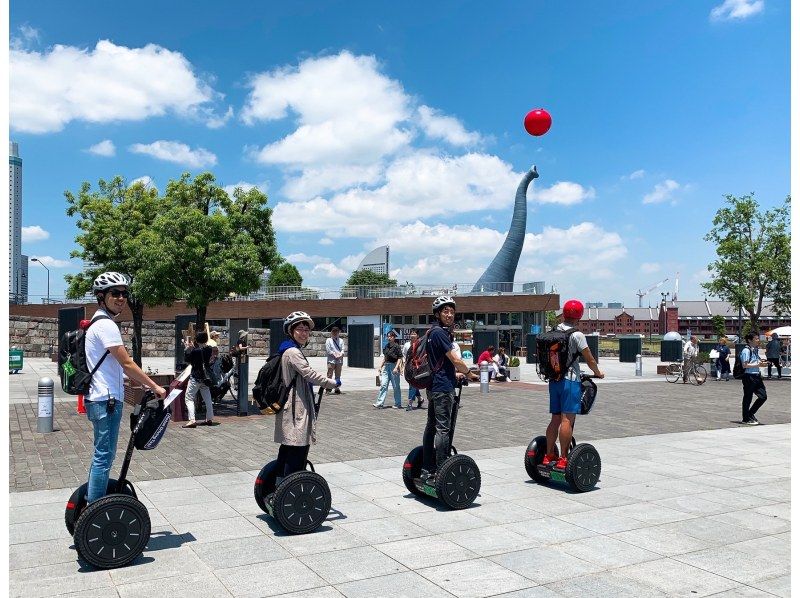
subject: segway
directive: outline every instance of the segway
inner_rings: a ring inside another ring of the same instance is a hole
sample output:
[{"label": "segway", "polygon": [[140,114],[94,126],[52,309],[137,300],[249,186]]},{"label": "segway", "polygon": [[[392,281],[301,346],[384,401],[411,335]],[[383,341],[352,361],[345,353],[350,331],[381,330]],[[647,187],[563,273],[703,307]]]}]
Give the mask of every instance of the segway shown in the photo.
[{"label": "segway", "polygon": [[[587,443],[577,444],[573,436],[565,470],[557,469],[555,460],[544,466],[543,461],[547,447],[547,440],[545,436],[538,436],[531,441],[526,450],[524,462],[526,471],[533,480],[539,483],[545,483],[549,481],[566,482],[574,492],[585,492],[594,488],[599,479],[601,471],[601,462],[599,453],[592,445]],[[597,385],[590,379],[597,376],[581,375],[582,392],[581,397],[581,415],[587,415],[592,408],[597,391]],[[554,444],[554,454],[559,457],[558,446]]]},{"label": "segway", "polygon": [[75,548],[81,558],[96,568],[109,569],[125,566],[141,555],[150,538],[151,525],[147,509],[138,499],[134,487],[126,477],[134,449],[147,450],[155,448],[163,436],[171,418],[171,403],[182,395],[185,391],[190,368],[188,368],[170,384],[170,390],[166,399],[158,400],[150,389],[144,393],[140,404],[136,406],[130,418],[131,434],[118,479],[109,479],[106,495],[86,505],[86,494],[88,483],[83,483],[70,497],[65,508],[65,522],[68,532],[73,536]]},{"label": "segway", "polygon": [[[326,519],[331,509],[331,493],[328,485],[323,477],[315,472],[313,464],[309,461],[306,462],[306,470],[293,473],[285,477],[278,483],[277,478],[277,460],[273,460],[264,466],[259,473],[254,484],[254,498],[260,509],[275,519],[285,531],[291,534],[304,534],[312,532],[319,528]],[[318,416],[324,388],[320,387],[318,397],[314,404],[315,411]]]},{"label": "segway", "polygon": [[452,444],[455,430],[462,389],[469,383],[465,380],[458,384],[458,391],[453,402],[450,432],[450,455],[436,472],[435,487],[428,484],[420,478],[423,458],[423,446],[418,446],[409,453],[403,465],[402,478],[405,486],[413,494],[420,497],[432,497],[440,500],[451,509],[457,510],[467,508],[474,502],[480,490],[481,480],[479,468],[473,459],[466,455],[459,454]]}]

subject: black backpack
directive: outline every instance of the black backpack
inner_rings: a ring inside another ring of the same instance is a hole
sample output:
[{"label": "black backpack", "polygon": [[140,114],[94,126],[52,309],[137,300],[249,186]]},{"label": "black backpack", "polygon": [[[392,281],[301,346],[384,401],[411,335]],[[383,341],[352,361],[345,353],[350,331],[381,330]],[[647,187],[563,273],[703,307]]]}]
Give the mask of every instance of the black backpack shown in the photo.
[{"label": "black backpack", "polygon": [[283,351],[269,357],[259,371],[252,389],[253,398],[262,414],[268,415],[280,413],[284,408],[290,394],[294,389],[296,381],[296,376],[288,387],[283,383],[281,361]]},{"label": "black backpack", "polygon": [[431,329],[424,334],[410,345],[404,366],[404,379],[413,387],[419,389],[427,389],[431,387],[433,380],[433,374],[440,369],[445,357],[432,369],[427,348]]},{"label": "black backpack", "polygon": [[[744,375],[744,369],[741,362],[741,352],[735,359],[735,361],[732,373],[734,379],[742,379]],[[751,357],[752,355],[752,349],[751,351]],[[742,354],[744,350],[743,348]]]},{"label": "black backpack", "polygon": [[89,327],[99,320],[112,319],[105,315],[99,315],[91,320],[90,324],[84,329],[75,330],[64,333],[59,343],[58,366],[58,371],[61,382],[62,390],[66,393],[72,395],[88,395],[92,378],[94,374],[108,355],[109,351],[105,352],[90,372],[85,353],[85,337]]},{"label": "black backpack", "polygon": [[569,369],[577,358],[579,354],[569,355],[569,339],[573,333],[578,331],[576,327],[568,330],[555,329],[538,335],[536,339],[537,361],[537,372],[540,378],[545,381],[559,381],[567,375]]}]

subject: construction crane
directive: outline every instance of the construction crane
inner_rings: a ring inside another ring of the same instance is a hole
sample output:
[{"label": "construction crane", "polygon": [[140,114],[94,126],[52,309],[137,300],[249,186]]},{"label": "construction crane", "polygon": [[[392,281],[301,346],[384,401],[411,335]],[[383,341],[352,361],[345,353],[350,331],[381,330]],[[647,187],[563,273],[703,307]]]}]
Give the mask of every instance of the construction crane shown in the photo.
[{"label": "construction crane", "polygon": [[639,299],[638,302],[638,307],[642,307],[642,301],[643,297],[647,295],[652,291],[659,287],[665,283],[670,279],[666,278],[643,291],[640,288],[636,293]]}]

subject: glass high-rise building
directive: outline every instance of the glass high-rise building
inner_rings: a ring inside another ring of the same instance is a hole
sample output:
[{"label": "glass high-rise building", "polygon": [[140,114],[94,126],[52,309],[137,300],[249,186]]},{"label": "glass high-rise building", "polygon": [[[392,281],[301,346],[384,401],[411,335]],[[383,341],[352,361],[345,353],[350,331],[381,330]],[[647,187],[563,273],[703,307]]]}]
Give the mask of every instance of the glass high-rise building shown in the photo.
[{"label": "glass high-rise building", "polygon": [[27,303],[27,258],[24,265],[21,250],[22,194],[22,161],[19,155],[18,144],[10,141],[9,152],[9,254],[9,279],[10,301]]}]

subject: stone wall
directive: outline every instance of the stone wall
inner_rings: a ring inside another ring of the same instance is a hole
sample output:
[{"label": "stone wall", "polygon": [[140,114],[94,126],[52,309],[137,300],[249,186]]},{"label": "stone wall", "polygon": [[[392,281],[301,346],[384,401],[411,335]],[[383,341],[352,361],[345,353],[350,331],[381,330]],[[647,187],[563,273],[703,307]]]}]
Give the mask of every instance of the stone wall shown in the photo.
[{"label": "stone wall", "polygon": [[[49,318],[22,316],[9,316],[9,336],[10,346],[22,348],[26,357],[50,357],[50,350],[58,347],[58,321],[54,318]],[[174,324],[144,322],[142,330],[142,352],[144,357],[174,357]],[[250,356],[264,356],[268,354],[269,346],[269,329],[250,328],[248,337]],[[304,350],[306,356],[325,356],[325,340],[331,336],[329,332],[313,331],[308,345]],[[121,328],[124,343],[130,350],[133,327],[132,322],[124,322]],[[220,333],[219,345],[224,348],[229,346],[228,329],[218,329]],[[379,340],[376,336],[374,347],[377,355]],[[347,335],[342,333],[340,337],[346,341]]]}]

